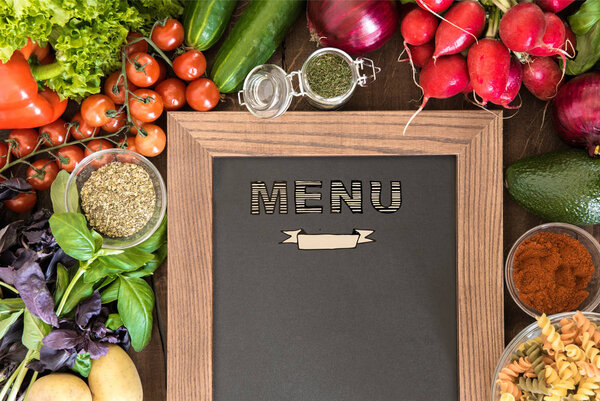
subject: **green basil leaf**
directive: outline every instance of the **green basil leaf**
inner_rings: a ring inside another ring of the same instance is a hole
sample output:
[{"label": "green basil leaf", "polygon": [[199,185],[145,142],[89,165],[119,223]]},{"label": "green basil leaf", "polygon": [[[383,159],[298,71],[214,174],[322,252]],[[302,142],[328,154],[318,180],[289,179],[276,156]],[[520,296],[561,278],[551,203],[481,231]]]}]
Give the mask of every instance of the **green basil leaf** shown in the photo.
[{"label": "green basil leaf", "polygon": [[24,325],[23,329],[22,342],[25,347],[34,352],[34,358],[39,360],[39,351],[42,345],[42,340],[48,335],[51,330],[51,326],[45,323],[40,319],[34,316],[25,308],[24,317]]},{"label": "green basil leaf", "polygon": [[577,36],[577,55],[575,59],[567,59],[566,72],[569,75],[578,75],[587,71],[593,67],[600,58],[600,22],[597,22],[584,36]]},{"label": "green basil leaf", "polygon": [[86,282],[95,282],[112,274],[122,273],[138,269],[153,259],[155,255],[135,248],[130,248],[119,254],[103,256],[99,257],[93,261],[83,277]]},{"label": "green basil leaf", "polygon": [[588,0],[583,3],[577,12],[569,17],[568,18],[569,24],[573,32],[578,36],[585,35],[600,19],[600,0]]},{"label": "green basil leaf", "polygon": [[119,289],[119,280],[116,280],[109,286],[103,291],[101,292],[101,296],[102,304],[104,304],[116,301],[118,299]]},{"label": "green basil leaf", "polygon": [[[54,213],[49,220],[52,232],[58,244],[66,254],[81,261],[86,261],[91,259],[99,248],[98,245],[98,234],[94,235],[92,231],[88,229],[86,220],[82,214],[74,213]],[[102,239],[100,236],[100,246]]]},{"label": "green basil leaf", "polygon": [[0,299],[0,314],[16,312],[25,308],[23,300],[19,297],[15,298],[10,298]]},{"label": "green basil leaf", "polygon": [[116,249],[112,249],[102,248],[97,252],[97,256],[101,256],[116,255],[120,254],[124,252],[124,250]]},{"label": "green basil leaf", "polygon": [[62,264],[58,263],[57,266],[57,271],[56,288],[54,296],[54,300],[56,304],[60,301],[69,283],[69,274],[66,268]]},{"label": "green basil leaf", "polygon": [[166,258],[167,254],[167,245],[165,242],[154,254],[154,259],[151,260],[138,270],[131,272],[124,273],[125,276],[132,277],[144,277],[152,275],[162,264]]},{"label": "green basil leaf", "polygon": [[4,315],[0,318],[0,338],[3,338],[6,334],[10,328],[18,319],[21,315],[23,313],[24,309],[23,309]]},{"label": "green basil leaf", "polygon": [[166,214],[160,225],[154,233],[150,237],[140,244],[135,247],[136,248],[150,253],[154,252],[162,246],[166,242],[167,238],[167,219]]},{"label": "green basil leaf", "polygon": [[77,354],[77,357],[74,364],[71,368],[73,371],[79,374],[83,377],[88,377],[90,372],[92,363],[90,353],[86,352],[87,353],[81,353]]},{"label": "green basil leaf", "polygon": [[[51,186],[50,193],[53,209],[55,213],[60,213],[67,212],[67,205],[65,205],[65,195],[67,182],[70,176],[68,172],[62,169],[58,174]],[[69,191],[68,210],[72,212],[80,212],[79,205],[78,192],[76,187],[75,180],[71,184],[71,190]]]},{"label": "green basil leaf", "polygon": [[67,314],[76,308],[77,305],[83,300],[89,298],[92,294],[94,290],[94,283],[86,283],[81,277],[75,284],[68,297],[62,312],[61,316],[59,318]]},{"label": "green basil leaf", "polygon": [[109,315],[107,321],[105,325],[109,329],[114,331],[123,326],[123,323],[121,318],[119,314],[114,313]]},{"label": "green basil leaf", "polygon": [[123,322],[129,333],[131,340],[131,344],[135,351],[139,352],[149,344],[151,337],[153,325],[153,311],[155,298],[152,288],[142,278],[132,278],[120,276],[119,281],[119,291],[117,308]]},{"label": "green basil leaf", "polygon": [[101,250],[103,242],[103,238],[102,237],[100,234],[93,230],[91,230],[91,235],[94,242],[94,248],[95,252],[99,252]]}]

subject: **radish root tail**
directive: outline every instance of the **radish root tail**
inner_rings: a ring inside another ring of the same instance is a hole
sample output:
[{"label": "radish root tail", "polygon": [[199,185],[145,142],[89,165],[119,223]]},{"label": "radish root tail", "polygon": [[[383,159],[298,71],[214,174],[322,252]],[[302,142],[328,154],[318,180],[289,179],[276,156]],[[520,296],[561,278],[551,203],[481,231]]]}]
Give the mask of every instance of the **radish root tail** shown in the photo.
[{"label": "radish root tail", "polygon": [[414,119],[424,108],[426,104],[429,99],[428,97],[425,97],[421,105],[417,111],[412,115],[406,124],[403,130],[402,136],[405,136],[407,130],[409,126]]},{"label": "radish root tail", "polygon": [[412,59],[412,55],[410,49],[409,49],[406,41],[404,41],[404,48],[408,56],[408,59],[411,66],[412,72],[412,77],[414,82],[417,87],[423,91],[423,89],[417,81],[416,78],[416,68]]}]

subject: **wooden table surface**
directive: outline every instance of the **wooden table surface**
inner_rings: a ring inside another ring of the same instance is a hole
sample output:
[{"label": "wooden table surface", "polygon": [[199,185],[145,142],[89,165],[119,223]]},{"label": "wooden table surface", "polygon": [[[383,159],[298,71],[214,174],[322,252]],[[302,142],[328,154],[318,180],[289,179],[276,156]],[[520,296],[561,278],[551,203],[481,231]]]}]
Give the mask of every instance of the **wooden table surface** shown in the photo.
[{"label": "wooden table surface", "polygon": [[[345,106],[344,110],[416,110],[421,102],[421,92],[413,83],[410,65],[396,61],[402,50],[402,39],[398,29],[393,38],[380,49],[365,55],[382,69],[375,82],[365,88],[358,88],[350,102]],[[551,124],[549,108],[544,120],[545,103],[536,99],[523,88],[520,93],[523,106],[517,111],[505,110],[503,158],[505,167],[523,157],[568,147],[561,142]],[[155,318],[155,326],[151,343],[143,352],[132,355],[142,378],[146,401],[162,401],[166,399],[166,357],[168,260],[155,274],[152,280],[157,299]],[[305,59],[318,47],[311,39],[306,24],[306,20],[303,15],[295,25],[280,48],[271,59],[271,63],[279,65],[288,72],[300,69]],[[504,197],[504,252],[505,256],[516,239],[529,228],[542,223],[542,220],[528,213],[516,204],[505,190]],[[534,320],[519,309],[505,289],[505,337],[506,343],[523,328]],[[460,96],[444,100],[431,99],[426,107],[430,110],[450,110],[477,109]],[[241,110],[234,95],[228,95],[216,110]],[[153,159],[166,179],[166,151],[160,156]],[[310,110],[308,103],[297,97],[292,104],[291,110]],[[48,207],[50,203],[48,194],[41,194],[39,205]],[[600,226],[587,228],[596,238],[600,240]],[[0,216],[4,220],[17,218],[14,214],[1,211]],[[211,49],[206,54],[209,66],[217,51]],[[233,17],[239,16],[243,1]],[[164,126],[166,121],[163,115],[160,122]]]}]

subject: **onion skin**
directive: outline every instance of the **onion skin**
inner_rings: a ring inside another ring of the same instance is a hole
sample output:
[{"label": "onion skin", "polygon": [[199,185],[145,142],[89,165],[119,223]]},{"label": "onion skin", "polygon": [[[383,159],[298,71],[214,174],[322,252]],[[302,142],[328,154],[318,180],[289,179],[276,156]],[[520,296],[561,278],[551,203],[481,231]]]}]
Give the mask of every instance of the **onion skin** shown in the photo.
[{"label": "onion skin", "polygon": [[565,84],[560,88],[553,102],[553,121],[561,139],[570,145],[587,149],[590,156],[596,157],[600,156],[600,73],[594,72],[578,76]]},{"label": "onion skin", "polygon": [[361,54],[372,51],[382,46],[393,35],[398,23],[398,15],[394,1],[390,0],[314,0],[308,1],[307,12],[308,26],[313,36],[319,39],[321,45],[335,47],[354,55]]}]

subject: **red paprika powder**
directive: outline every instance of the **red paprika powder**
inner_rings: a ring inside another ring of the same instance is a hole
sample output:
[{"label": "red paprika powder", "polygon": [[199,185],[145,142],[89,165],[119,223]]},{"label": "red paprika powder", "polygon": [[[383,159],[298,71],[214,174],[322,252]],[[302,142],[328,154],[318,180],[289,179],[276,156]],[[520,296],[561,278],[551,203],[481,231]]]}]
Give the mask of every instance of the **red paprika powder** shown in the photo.
[{"label": "red paprika powder", "polygon": [[542,232],[535,235],[521,243],[515,252],[513,278],[521,301],[543,313],[550,314],[575,310],[586,298],[589,294],[586,288],[594,272],[594,267],[590,253],[580,241],[570,235],[550,232]]}]

